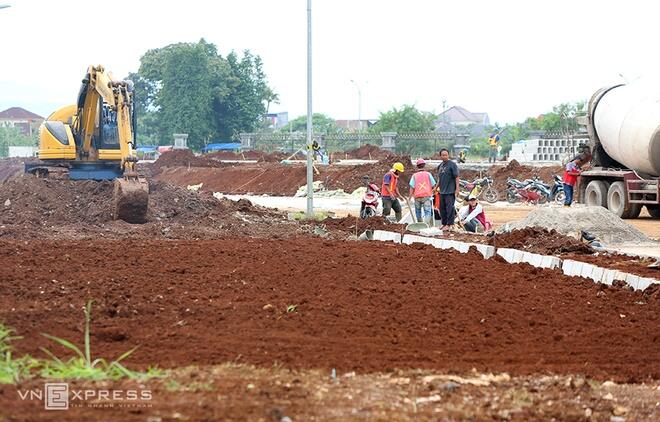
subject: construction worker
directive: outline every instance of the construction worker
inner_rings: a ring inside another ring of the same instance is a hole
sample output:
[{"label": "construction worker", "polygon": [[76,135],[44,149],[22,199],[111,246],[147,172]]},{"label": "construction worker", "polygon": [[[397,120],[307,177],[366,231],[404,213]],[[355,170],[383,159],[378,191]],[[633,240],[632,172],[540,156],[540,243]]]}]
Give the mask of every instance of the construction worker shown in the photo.
[{"label": "construction worker", "polygon": [[388,172],[384,175],[381,190],[383,209],[383,216],[386,217],[390,215],[390,210],[394,210],[397,222],[401,220],[402,216],[402,209],[399,200],[402,196],[399,191],[398,186],[398,178],[404,171],[404,167],[402,163],[396,162]]},{"label": "construction worker", "polygon": [[466,231],[474,233],[481,233],[491,229],[492,224],[486,217],[483,207],[479,204],[475,195],[470,194],[467,199],[468,205],[461,208],[458,213],[459,221]]},{"label": "construction worker", "polygon": [[435,188],[440,194],[440,211],[442,223],[441,230],[449,230],[453,228],[455,217],[455,202],[460,193],[459,189],[460,185],[459,170],[458,165],[453,161],[449,159],[449,151],[444,147],[440,152],[442,163],[437,167],[438,179]]},{"label": "construction worker", "polygon": [[466,161],[466,152],[463,148],[459,153],[458,158],[458,162],[461,163],[465,163]]},{"label": "construction worker", "polygon": [[[417,223],[423,221],[430,225],[433,221],[432,204],[433,190],[436,182],[431,173],[425,170],[425,160],[419,158],[416,162],[417,171],[412,176],[410,180],[411,195],[414,200],[416,219]],[[422,220],[422,208],[424,212],[424,216]]]},{"label": "construction worker", "polygon": [[313,140],[312,146],[313,156],[313,160],[315,161],[317,160],[317,156],[320,158],[322,158],[321,148],[317,141],[318,140]]},{"label": "construction worker", "polygon": [[497,160],[499,143],[500,139],[500,138],[499,134],[491,134],[488,140],[490,149],[489,150],[489,157],[488,162],[491,163],[491,159],[494,164]]},{"label": "construction worker", "polygon": [[[570,207],[573,200],[574,188],[577,182],[579,176],[582,171],[589,168],[588,162],[584,163],[583,158],[575,158],[566,165],[563,177],[563,187],[565,195],[564,207]],[[584,164],[584,168],[582,167]]]}]

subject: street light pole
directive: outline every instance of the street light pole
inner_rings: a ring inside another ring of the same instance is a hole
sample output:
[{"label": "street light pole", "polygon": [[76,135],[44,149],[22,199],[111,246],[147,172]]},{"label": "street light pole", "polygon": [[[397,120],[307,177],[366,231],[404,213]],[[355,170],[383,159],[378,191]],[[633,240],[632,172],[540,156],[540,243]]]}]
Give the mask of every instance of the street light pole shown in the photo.
[{"label": "street light pole", "polygon": [[312,27],[311,22],[312,16],[311,12],[312,0],[307,0],[307,140],[307,201],[307,219],[314,219],[313,200],[313,160],[312,138],[313,134],[312,117]]},{"label": "street light pole", "polygon": [[358,147],[361,147],[362,135],[362,129],[361,108],[361,89],[359,85],[354,80],[350,80],[356,87],[358,91]]}]

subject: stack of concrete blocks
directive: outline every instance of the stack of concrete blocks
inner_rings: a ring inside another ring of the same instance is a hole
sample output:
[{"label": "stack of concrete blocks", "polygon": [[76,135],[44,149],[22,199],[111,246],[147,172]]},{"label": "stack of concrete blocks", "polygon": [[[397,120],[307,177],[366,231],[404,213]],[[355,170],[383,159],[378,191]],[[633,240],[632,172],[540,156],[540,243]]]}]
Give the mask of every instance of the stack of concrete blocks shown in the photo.
[{"label": "stack of concrete blocks", "polygon": [[509,159],[514,159],[520,162],[540,162],[549,161],[560,162],[564,157],[577,153],[579,145],[587,143],[588,139],[584,138],[576,138],[574,139],[531,139],[512,144],[512,148],[509,155]]},{"label": "stack of concrete blocks", "polygon": [[462,242],[407,234],[401,237],[401,234],[387,231],[375,230],[373,236],[373,240],[388,241],[406,244],[418,243],[427,244],[440,249],[454,249],[462,253],[468,252],[469,248],[473,245],[487,260],[496,254],[511,264],[527,263],[535,267],[549,269],[561,268],[564,274],[568,276],[588,278],[596,282],[611,285],[616,279],[624,282],[634,289],[643,290],[652,284],[659,284],[660,280],[655,279],[604,268],[591,264],[572,260],[562,260],[558,257],[536,254],[515,249],[503,248],[496,249],[492,246],[482,244]]}]

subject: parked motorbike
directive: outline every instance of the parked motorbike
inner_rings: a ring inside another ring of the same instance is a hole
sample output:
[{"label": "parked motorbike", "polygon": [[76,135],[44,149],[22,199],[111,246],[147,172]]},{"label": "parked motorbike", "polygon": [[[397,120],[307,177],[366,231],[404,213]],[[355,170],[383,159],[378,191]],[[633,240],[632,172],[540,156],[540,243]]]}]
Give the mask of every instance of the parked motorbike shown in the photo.
[{"label": "parked motorbike", "polygon": [[553,185],[551,191],[551,196],[555,203],[560,204],[564,203],[565,199],[564,187],[562,178],[558,175],[554,175],[553,180]]},{"label": "parked motorbike", "polygon": [[540,195],[538,201],[539,204],[543,204],[551,200],[552,200],[552,195],[551,191],[550,186],[546,184],[537,177],[533,177],[535,178],[529,180],[529,190],[536,192]]},{"label": "parked motorbike", "polygon": [[534,183],[533,180],[529,179],[522,182],[516,179],[510,178],[507,181],[507,189],[506,194],[508,203],[515,203],[521,201],[537,204],[542,195],[532,189]]},{"label": "parked motorbike", "polygon": [[466,198],[470,195],[474,195],[479,199],[484,199],[490,203],[495,203],[499,198],[499,194],[496,189],[492,186],[493,182],[492,178],[488,177],[476,179],[470,182],[460,179],[461,197]]},{"label": "parked motorbike", "polygon": [[373,183],[369,183],[365,192],[362,198],[360,212],[360,218],[365,219],[376,216],[380,197],[380,190],[377,185]]}]

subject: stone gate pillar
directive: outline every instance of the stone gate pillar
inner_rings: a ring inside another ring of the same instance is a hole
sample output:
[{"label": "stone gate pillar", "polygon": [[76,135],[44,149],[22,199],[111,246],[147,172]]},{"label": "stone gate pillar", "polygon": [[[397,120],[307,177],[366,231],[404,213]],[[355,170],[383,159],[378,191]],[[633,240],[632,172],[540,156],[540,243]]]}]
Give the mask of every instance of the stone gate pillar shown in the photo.
[{"label": "stone gate pillar", "polygon": [[382,142],[381,148],[387,150],[391,152],[395,152],[396,144],[395,137],[396,139],[397,133],[395,132],[381,132]]},{"label": "stone gate pillar", "polygon": [[173,150],[174,149],[188,149],[187,144],[188,134],[173,134],[174,140]]},{"label": "stone gate pillar", "polygon": [[248,133],[241,133],[239,134],[241,145],[241,151],[250,150],[254,149],[253,136],[252,134]]}]

